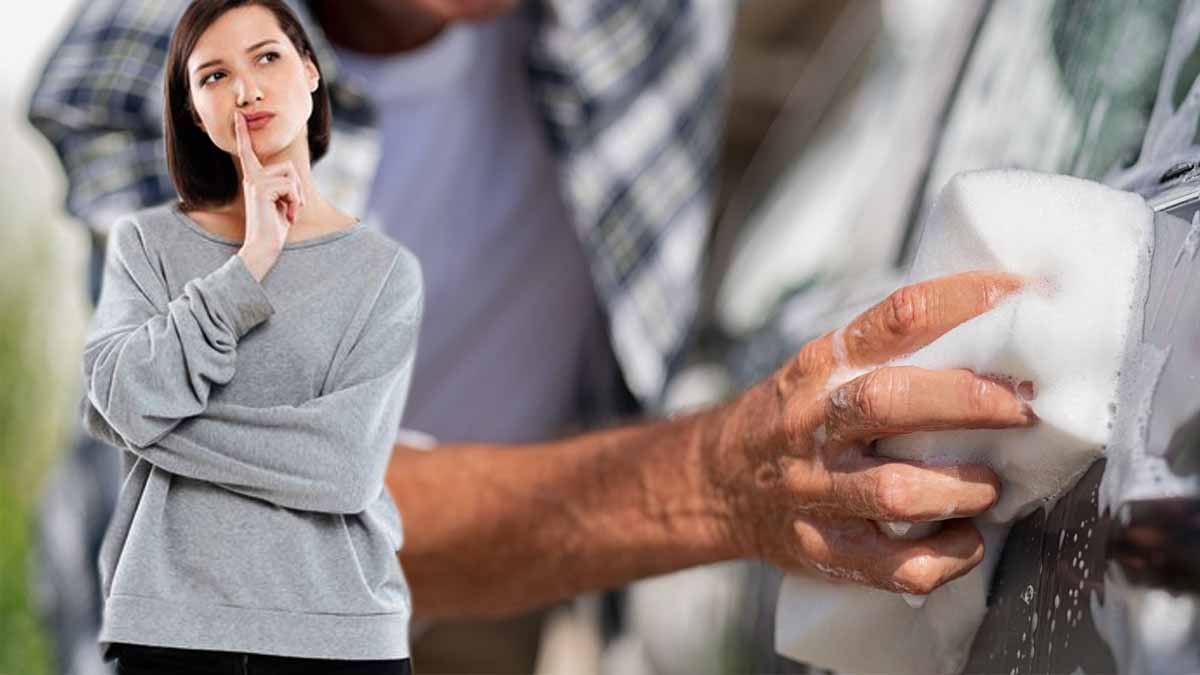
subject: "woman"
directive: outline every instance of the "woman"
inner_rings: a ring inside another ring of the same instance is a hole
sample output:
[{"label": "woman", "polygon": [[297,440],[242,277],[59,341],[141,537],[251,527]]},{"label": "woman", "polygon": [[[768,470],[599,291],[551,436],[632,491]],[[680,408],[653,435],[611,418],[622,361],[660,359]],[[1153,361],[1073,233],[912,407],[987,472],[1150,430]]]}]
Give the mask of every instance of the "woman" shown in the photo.
[{"label": "woman", "polygon": [[395,554],[402,542],[399,515],[384,485],[384,475],[409,385],[423,300],[419,263],[403,246],[323,200],[310,178],[310,167],[329,147],[330,106],[313,48],[295,16],[280,0],[196,0],[182,15],[169,46],[165,92],[165,133],[169,170],[181,201],[135,212],[115,223],[109,238],[102,291],[85,341],[83,423],[88,432],[123,449],[125,480],[100,556],[105,606],[100,647],[121,673],[408,673],[409,592]]}]

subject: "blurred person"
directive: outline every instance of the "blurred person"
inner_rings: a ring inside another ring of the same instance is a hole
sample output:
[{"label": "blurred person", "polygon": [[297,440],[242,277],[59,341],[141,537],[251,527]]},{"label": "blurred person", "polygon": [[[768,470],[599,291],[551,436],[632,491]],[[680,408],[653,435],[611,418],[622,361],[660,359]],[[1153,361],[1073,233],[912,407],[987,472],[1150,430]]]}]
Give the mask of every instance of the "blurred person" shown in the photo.
[{"label": "blurred person", "polygon": [[[771,377],[727,403],[686,415],[574,434],[611,418],[654,413],[666,378],[678,367],[695,312],[723,109],[721,96],[732,8],[719,3],[561,2],[402,0],[345,3],[317,0],[292,5],[307,26],[332,96],[335,144],[312,174],[332,201],[353,213],[360,206],[422,260],[426,303],[410,397],[386,479],[405,525],[399,555],[417,615],[438,620],[412,647],[417,671],[531,672],[540,619],[496,624],[450,622],[510,616],[579,594],[707,562],[747,557],[896,590],[925,591],[965,572],[979,560],[983,545],[967,520],[925,541],[890,542],[870,522],[974,516],[996,499],[996,477],[985,467],[936,468],[877,460],[864,450],[872,437],[932,427],[1031,424],[1013,392],[969,373],[884,369],[844,382],[829,379],[850,364],[864,369],[916,348],[997,302],[1019,282],[1003,276],[969,275],[904,289],[860,318],[853,329],[816,340]],[[110,0],[85,3],[49,62],[31,103],[30,118],[55,146],[68,175],[67,208],[90,225],[99,248],[115,215],[171,198],[162,146],[159,89],[168,36],[186,3]],[[95,476],[65,468],[45,499],[48,575],[66,574],[95,560],[49,529],[77,510],[101,528],[111,486],[79,507],[80,482],[117,483],[118,472]],[[452,661],[422,661],[422,648],[446,628]],[[512,660],[478,660],[489,635],[513,650]],[[81,444],[65,462],[93,461],[105,449]],[[66,597],[53,611],[73,622]],[[432,437],[434,452],[415,449]]]},{"label": "blurred person", "polygon": [[117,673],[218,672],[237,666],[260,673],[410,674],[408,643],[409,595],[397,558],[400,520],[383,480],[410,382],[423,301],[419,263],[404,247],[326,201],[309,176],[329,146],[330,103],[311,44],[293,13],[279,0],[194,0],[171,36],[166,66],[164,131],[170,176],[180,201],[138,210],[119,218],[112,229],[101,292],[85,340],[83,422],[87,432],[122,449],[124,479],[100,558],[104,607],[99,642],[104,658],[115,660]]}]

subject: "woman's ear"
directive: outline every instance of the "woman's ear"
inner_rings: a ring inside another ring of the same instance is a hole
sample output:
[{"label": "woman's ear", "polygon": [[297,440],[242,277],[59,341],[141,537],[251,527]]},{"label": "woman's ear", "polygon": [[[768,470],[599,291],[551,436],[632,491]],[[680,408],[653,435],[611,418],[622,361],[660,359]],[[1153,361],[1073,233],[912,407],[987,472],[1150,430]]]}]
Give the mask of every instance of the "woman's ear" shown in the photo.
[{"label": "woman's ear", "polygon": [[312,60],[308,58],[304,58],[304,67],[309,83],[309,87],[310,93],[315,92],[319,86],[320,76],[319,72]]}]

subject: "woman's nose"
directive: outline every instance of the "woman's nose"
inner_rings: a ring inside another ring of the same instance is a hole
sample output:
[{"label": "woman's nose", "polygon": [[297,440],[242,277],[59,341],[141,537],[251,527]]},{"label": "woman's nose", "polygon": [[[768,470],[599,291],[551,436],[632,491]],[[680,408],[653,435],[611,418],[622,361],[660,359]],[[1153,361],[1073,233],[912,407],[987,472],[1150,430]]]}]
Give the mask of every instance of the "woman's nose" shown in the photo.
[{"label": "woman's nose", "polygon": [[235,89],[236,93],[236,102],[239,107],[246,105],[249,101],[261,100],[263,97],[262,92],[255,78],[242,76],[237,78]]}]

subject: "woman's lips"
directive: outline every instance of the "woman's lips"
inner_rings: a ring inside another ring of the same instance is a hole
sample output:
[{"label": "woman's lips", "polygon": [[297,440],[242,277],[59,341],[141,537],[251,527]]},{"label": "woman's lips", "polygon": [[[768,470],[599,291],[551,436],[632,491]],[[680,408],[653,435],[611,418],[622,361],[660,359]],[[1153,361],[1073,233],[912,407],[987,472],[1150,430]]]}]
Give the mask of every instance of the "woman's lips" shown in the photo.
[{"label": "woman's lips", "polygon": [[274,117],[274,115],[270,113],[260,113],[258,114],[246,116],[246,122],[248,130],[258,130],[268,125]]}]

